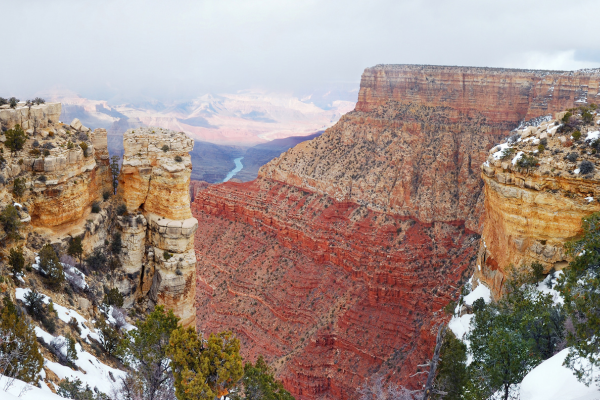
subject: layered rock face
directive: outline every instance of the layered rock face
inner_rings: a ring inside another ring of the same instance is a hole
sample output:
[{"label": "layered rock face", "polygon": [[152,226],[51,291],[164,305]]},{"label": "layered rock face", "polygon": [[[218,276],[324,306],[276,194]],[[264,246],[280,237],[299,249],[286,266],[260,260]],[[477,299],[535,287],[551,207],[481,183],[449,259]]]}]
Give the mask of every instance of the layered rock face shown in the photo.
[{"label": "layered rock face", "polygon": [[[482,166],[485,197],[484,225],[476,272],[476,278],[491,288],[495,298],[501,296],[503,285],[511,267],[519,269],[534,263],[543,264],[545,274],[552,269],[559,270],[566,267],[571,258],[565,252],[564,244],[580,234],[582,218],[600,210],[600,176],[598,154],[592,145],[600,133],[597,126],[599,120],[591,125],[581,127],[582,139],[573,143],[570,132],[561,134],[559,121],[549,121],[517,131],[511,142],[491,149],[489,158]],[[527,168],[520,165],[519,160],[525,155],[532,157],[539,165]],[[589,173],[583,174],[581,164],[588,162]],[[545,147],[540,153],[539,145]]]},{"label": "layered rock face", "polygon": [[[13,200],[19,200],[27,209],[31,219],[31,226],[49,234],[51,240],[67,240],[71,234],[84,234],[86,222],[93,202],[102,200],[103,192],[112,190],[108,159],[106,131],[102,129],[91,130],[75,120],[72,126],[57,122],[62,108],[60,103],[47,103],[30,107],[24,106],[13,109],[4,107],[0,109],[0,126],[3,132],[20,125],[25,130],[27,138],[23,149],[12,154],[8,148],[3,150],[2,176],[6,183],[3,188],[2,197],[6,204]],[[15,199],[12,193],[12,185],[17,178],[24,182],[27,188],[22,198]],[[7,136],[1,135],[0,141],[5,142]]]},{"label": "layered rock face", "polygon": [[492,148],[524,119],[545,115],[574,104],[585,92],[589,99],[597,95],[600,75],[597,71],[573,73],[420,66],[378,66],[364,71],[357,107],[317,139],[296,146],[260,169],[256,182],[215,185],[198,192],[191,209],[203,228],[196,232],[196,254],[198,258],[198,328],[203,331],[232,330],[242,339],[245,355],[251,359],[263,353],[291,392],[301,399],[326,398],[351,398],[365,379],[377,374],[408,387],[418,387],[423,374],[415,375],[418,365],[432,355],[435,325],[445,320],[442,307],[457,296],[460,285],[476,259],[484,202],[479,168]]},{"label": "layered rock face", "polygon": [[121,256],[122,271],[118,288],[126,297],[127,306],[139,299],[148,298],[155,304],[160,304],[174,311],[184,326],[195,325],[194,295],[196,278],[196,260],[193,247],[194,234],[198,225],[197,220],[191,216],[189,189],[191,169],[191,162],[189,154],[193,147],[193,141],[184,134],[158,128],[139,128],[125,132],[124,138],[124,155],[119,181],[118,195],[126,205],[128,214],[118,217],[118,225],[121,231],[124,249]]}]

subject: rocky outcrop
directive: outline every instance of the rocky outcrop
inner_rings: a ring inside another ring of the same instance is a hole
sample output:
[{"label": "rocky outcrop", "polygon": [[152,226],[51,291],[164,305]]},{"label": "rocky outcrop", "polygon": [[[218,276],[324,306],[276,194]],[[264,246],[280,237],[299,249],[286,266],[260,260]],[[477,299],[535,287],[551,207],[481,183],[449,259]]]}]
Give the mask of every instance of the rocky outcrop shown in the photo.
[{"label": "rocky outcrop", "polygon": [[197,220],[191,216],[189,191],[191,168],[191,162],[189,154],[193,147],[193,141],[184,134],[158,128],[140,128],[126,132],[124,136],[124,155],[119,181],[118,197],[123,201],[127,209],[127,214],[118,217],[118,226],[122,233],[123,249],[120,260],[122,265],[118,289],[126,296],[127,306],[138,300],[149,299],[155,304],[161,304],[174,311],[184,326],[193,326],[195,322],[194,300],[196,275],[195,265],[196,260],[193,248],[193,238],[198,225]]},{"label": "rocky outcrop", "polygon": [[296,398],[350,398],[367,377],[377,374],[409,387],[420,387],[422,374],[414,375],[418,365],[431,356],[436,324],[444,321],[443,306],[458,295],[461,282],[476,259],[484,205],[480,166],[488,158],[488,152],[524,120],[559,111],[585,99],[597,98],[600,75],[599,71],[559,72],[423,66],[378,66],[364,71],[357,107],[317,139],[299,144],[262,168],[256,181],[244,184],[231,183],[215,185],[198,192],[191,209],[204,228],[196,232],[196,254],[198,258],[198,328],[203,331],[232,330],[243,340],[242,350],[249,359],[263,353]]},{"label": "rocky outcrop", "polygon": [[[596,123],[579,127],[583,139],[573,140],[570,132],[561,132],[562,126],[558,120],[551,120],[519,130],[507,143],[491,149],[488,159],[482,166],[485,197],[484,225],[476,272],[476,278],[490,288],[496,298],[501,296],[504,283],[511,267],[519,269],[534,263],[543,264],[545,273],[564,268],[570,260],[564,249],[565,243],[580,234],[582,218],[600,210],[600,178],[599,161],[594,142],[600,134]],[[535,165],[526,168],[518,161],[529,156]],[[580,166],[587,161],[590,172],[584,175],[580,170]]]},{"label": "rocky outcrop", "polygon": [[[106,218],[106,214],[90,214],[92,203],[102,201],[104,192],[112,191],[111,177],[108,165],[108,158],[106,132],[100,129],[93,131],[81,125],[77,131],[72,126],[59,123],[58,118],[62,109],[60,103],[48,103],[32,106],[20,106],[13,109],[6,106],[0,107],[0,124],[3,134],[0,138],[2,142],[6,141],[5,132],[19,125],[25,130],[27,139],[22,150],[12,153],[5,147],[3,151],[2,174],[3,185],[0,194],[2,204],[8,204],[17,200],[29,214],[25,219],[30,222],[31,228],[46,236],[51,242],[64,244],[74,235],[84,235],[102,224]],[[17,198],[12,191],[16,178],[25,183],[26,189],[21,197]]]}]

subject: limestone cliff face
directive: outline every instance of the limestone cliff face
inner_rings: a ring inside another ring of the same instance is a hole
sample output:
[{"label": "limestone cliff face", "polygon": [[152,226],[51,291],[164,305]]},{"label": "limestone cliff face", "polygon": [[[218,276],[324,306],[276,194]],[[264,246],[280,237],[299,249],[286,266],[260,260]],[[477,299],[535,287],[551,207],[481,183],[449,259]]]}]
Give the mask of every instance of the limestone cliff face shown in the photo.
[{"label": "limestone cliff face", "polygon": [[376,373],[405,386],[420,387],[419,375],[414,376],[418,365],[431,356],[436,324],[444,320],[442,307],[457,296],[461,282],[475,264],[484,206],[480,166],[488,158],[488,151],[523,120],[563,110],[587,96],[590,102],[598,95],[599,71],[569,73],[457,67],[405,66],[378,66],[364,71],[357,107],[317,139],[299,144],[263,167],[254,183],[213,185],[197,193],[191,209],[204,228],[196,231],[196,254],[198,258],[198,329],[207,332],[230,329],[242,338],[244,355],[251,359],[261,353],[276,368],[286,387],[300,399],[351,398],[366,379]]},{"label": "limestone cliff face", "polygon": [[[18,125],[25,129],[27,139],[23,149],[13,154],[5,147],[3,151],[4,161],[1,166],[1,174],[4,181],[0,195],[4,204],[17,200],[24,206],[28,214],[25,218],[31,224],[31,228],[47,235],[50,241],[63,243],[75,235],[83,235],[98,228],[106,217],[106,213],[90,215],[92,203],[101,201],[104,192],[112,190],[108,159],[106,131],[102,129],[91,130],[76,120],[70,125],[59,123],[58,118],[61,111],[61,103],[48,103],[30,107],[24,106],[13,109],[3,106],[0,110],[0,126],[3,132]],[[17,199],[13,196],[12,185],[17,178],[25,182],[27,188],[21,198]],[[2,133],[0,141],[5,143],[6,137]]]},{"label": "limestone cliff face", "polygon": [[124,155],[119,181],[118,195],[124,202],[128,211],[127,215],[118,217],[118,226],[121,231],[124,249],[121,256],[122,272],[118,287],[126,297],[128,306],[140,298],[149,298],[153,303],[165,305],[167,309],[173,309],[185,326],[195,325],[195,311],[194,304],[196,273],[195,266],[196,260],[193,248],[193,238],[198,225],[197,220],[191,216],[189,189],[191,170],[191,160],[189,154],[193,147],[193,141],[184,134],[157,128],[140,128],[124,133]]},{"label": "limestone cliff face", "polygon": [[[521,268],[534,262],[541,263],[547,274],[552,268],[559,270],[565,267],[570,259],[565,253],[564,244],[580,233],[582,218],[600,210],[600,176],[598,154],[591,146],[592,140],[582,140],[571,143],[570,134],[558,134],[559,121],[550,121],[518,131],[518,141],[491,149],[489,158],[482,166],[485,197],[484,225],[476,272],[476,277],[490,288],[495,297],[500,297],[509,267]],[[535,157],[540,166],[527,169],[519,167],[517,154],[522,153]],[[585,160],[595,167],[586,176],[579,173],[578,167]],[[585,139],[588,132],[598,132],[597,124],[580,128]],[[502,159],[502,148],[513,149],[513,154]],[[542,140],[545,144],[543,153],[539,152],[538,147]]]}]

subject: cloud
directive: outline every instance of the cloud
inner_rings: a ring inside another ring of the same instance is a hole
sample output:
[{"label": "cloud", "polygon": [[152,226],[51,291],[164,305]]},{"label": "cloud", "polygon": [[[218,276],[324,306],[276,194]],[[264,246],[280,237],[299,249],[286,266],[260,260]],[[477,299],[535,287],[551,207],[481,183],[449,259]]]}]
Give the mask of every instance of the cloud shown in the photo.
[{"label": "cloud", "polygon": [[343,0],[241,0],[169,1],[143,0],[113,1],[57,0],[53,1],[5,2],[2,7],[3,47],[0,68],[0,95],[28,97],[39,91],[57,87],[68,88],[88,97],[103,98],[137,96],[165,99],[192,98],[206,92],[230,92],[251,87],[279,91],[308,92],[326,87],[357,86],[364,68],[381,63],[405,63],[563,69],[595,66],[600,63],[600,47],[593,24],[577,22],[583,18],[600,13],[600,1],[516,1],[490,2],[470,0],[443,1],[439,0]]}]

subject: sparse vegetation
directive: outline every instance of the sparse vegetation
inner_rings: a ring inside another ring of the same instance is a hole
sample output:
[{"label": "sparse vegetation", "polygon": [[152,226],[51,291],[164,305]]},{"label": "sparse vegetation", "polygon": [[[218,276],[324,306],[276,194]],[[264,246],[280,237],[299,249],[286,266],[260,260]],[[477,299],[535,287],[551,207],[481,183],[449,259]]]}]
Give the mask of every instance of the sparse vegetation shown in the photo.
[{"label": "sparse vegetation", "polygon": [[116,211],[117,215],[122,216],[127,214],[127,206],[123,203],[122,203],[117,207]]},{"label": "sparse vegetation", "polygon": [[101,211],[100,204],[98,202],[94,202],[92,205],[91,210],[92,213],[99,213]]},{"label": "sparse vegetation", "polygon": [[40,260],[39,265],[40,271],[47,279],[48,283],[52,288],[57,289],[61,287],[65,279],[64,274],[63,267],[54,249],[50,244],[45,244],[39,254]]},{"label": "sparse vegetation", "polygon": [[25,192],[26,189],[25,180],[24,178],[15,178],[13,181],[13,185],[12,192],[15,198],[19,199],[20,200],[23,196]]},{"label": "sparse vegetation", "polygon": [[163,145],[161,149],[162,149],[163,152],[167,152],[169,150],[169,146],[165,144],[166,145]]},{"label": "sparse vegetation", "polygon": [[19,231],[22,225],[17,209],[12,205],[8,205],[2,212],[0,215],[0,223],[2,226],[7,237],[12,240],[17,240],[21,238]]},{"label": "sparse vegetation", "polygon": [[579,164],[579,169],[581,174],[583,175],[588,174],[594,171],[594,164],[586,159]]}]

